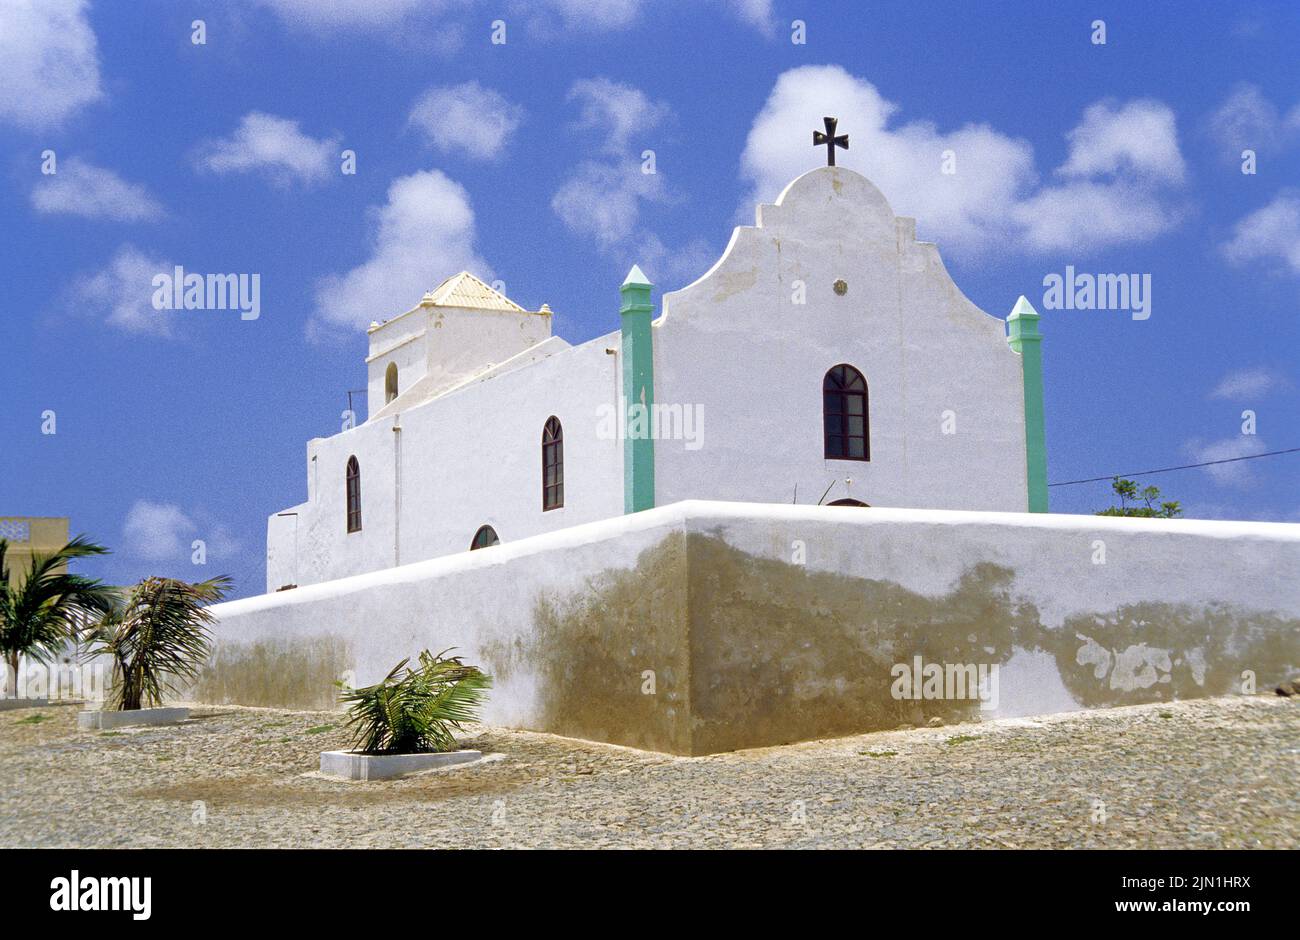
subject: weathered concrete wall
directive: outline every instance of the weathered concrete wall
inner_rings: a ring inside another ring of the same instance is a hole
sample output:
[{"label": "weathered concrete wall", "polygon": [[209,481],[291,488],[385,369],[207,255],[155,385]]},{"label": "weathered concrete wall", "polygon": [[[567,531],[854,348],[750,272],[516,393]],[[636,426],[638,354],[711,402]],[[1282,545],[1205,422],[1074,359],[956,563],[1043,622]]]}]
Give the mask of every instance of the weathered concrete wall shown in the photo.
[{"label": "weathered concrete wall", "polygon": [[[1282,524],[686,502],[478,551],[219,606],[218,651],[197,693],[200,700],[318,707],[332,699],[332,680],[350,670],[361,684],[376,681],[404,656],[454,645],[498,678],[486,718],[497,723],[683,754],[698,754],[894,727],[899,723],[1029,714],[1240,692],[1247,672],[1261,691],[1300,668],[1300,526]],[[997,670],[985,696],[899,698],[894,669],[921,662]]]},{"label": "weathered concrete wall", "polygon": [[[435,652],[451,647],[492,674],[496,682],[484,717],[491,722],[679,753],[688,752],[685,536],[680,513],[667,512],[608,520],[483,549],[216,606],[216,651],[192,696],[196,701],[309,708],[329,707],[337,698],[336,679],[363,686],[378,681],[399,661],[427,647]],[[643,670],[656,670],[656,695],[642,695]]]},{"label": "weathered concrete wall", "polygon": [[[1262,690],[1300,667],[1300,525],[903,510],[709,505],[687,522],[694,746],[698,753],[895,726],[902,722],[1033,714],[1239,692],[1248,669]],[[917,655],[926,663],[997,666],[997,707],[983,710],[971,699],[897,699],[892,694],[894,665],[912,663]]]}]

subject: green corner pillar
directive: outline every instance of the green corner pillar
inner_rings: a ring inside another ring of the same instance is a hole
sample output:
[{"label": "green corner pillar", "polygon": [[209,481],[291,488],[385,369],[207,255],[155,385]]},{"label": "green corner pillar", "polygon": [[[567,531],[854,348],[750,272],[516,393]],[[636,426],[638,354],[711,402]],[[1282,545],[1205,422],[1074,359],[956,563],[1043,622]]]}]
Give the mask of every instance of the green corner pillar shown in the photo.
[{"label": "green corner pillar", "polygon": [[652,418],[653,414],[654,392],[651,284],[638,266],[634,264],[620,288],[622,395],[625,426],[624,441],[624,512],[631,513],[653,508],[655,504],[655,462]]},{"label": "green corner pillar", "polygon": [[1007,319],[1009,345],[1021,358],[1022,367],[1028,490],[1028,508],[1030,512],[1048,512],[1047,461],[1046,454],[1041,345],[1042,338],[1039,328],[1040,316],[1022,294]]}]

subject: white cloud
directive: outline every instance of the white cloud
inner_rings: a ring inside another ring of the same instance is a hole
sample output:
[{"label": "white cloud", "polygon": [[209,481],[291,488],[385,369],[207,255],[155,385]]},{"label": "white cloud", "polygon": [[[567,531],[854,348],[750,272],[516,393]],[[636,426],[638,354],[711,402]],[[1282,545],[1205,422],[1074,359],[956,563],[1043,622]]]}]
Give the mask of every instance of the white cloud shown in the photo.
[{"label": "white cloud", "polygon": [[128,511],[123,528],[123,544],[126,552],[148,561],[173,561],[189,553],[189,535],[197,530],[197,526],[177,505],[138,499]]},{"label": "white cloud", "polygon": [[1137,100],[1121,106],[1113,102],[1098,102],[1085,110],[1081,123],[1067,134],[1070,145],[1068,160],[1056,172],[1070,178],[1085,178],[1104,174],[1111,175],[1126,171],[1170,182],[1182,182],[1185,170],[1177,139],[1175,115],[1165,104],[1149,100]]},{"label": "white cloud", "polygon": [[[271,9],[288,25],[305,27],[318,30],[363,29],[385,28],[399,25],[421,10],[428,10],[431,6],[429,0],[310,0],[259,0],[263,5]],[[432,7],[438,10],[450,4],[439,4]]]},{"label": "white cloud", "polygon": [[1291,383],[1281,374],[1265,367],[1251,367],[1228,373],[1211,392],[1209,397],[1239,401],[1260,398],[1274,391],[1290,388]]},{"label": "white cloud", "polygon": [[[591,132],[604,159],[582,161],[554,195],[551,205],[559,218],[574,232],[593,237],[605,252],[627,253],[641,230],[640,216],[643,203],[664,203],[668,198],[667,187],[660,172],[649,172],[640,157],[648,134],[666,124],[674,115],[667,104],[653,101],[638,88],[601,78],[576,81],[567,98],[579,106],[578,130]],[[643,237],[640,241],[646,246],[653,244]]]},{"label": "white cloud", "polygon": [[1041,251],[1068,249],[1083,251],[1095,247],[1145,243],[1176,226],[1184,213],[1166,197],[1165,186],[1184,181],[1185,165],[1179,148],[1174,114],[1167,106],[1147,99],[1122,105],[1102,101],[1087,108],[1080,123],[1066,135],[1071,147],[1066,162],[1054,172],[1063,182],[1045,187],[1010,208],[1010,215],[1020,228],[1024,246]]},{"label": "white cloud", "polygon": [[599,145],[602,152],[612,156],[628,156],[635,139],[657,129],[672,118],[672,110],[666,103],[653,101],[640,89],[605,78],[596,78],[576,81],[568,93],[567,99],[578,104],[580,113],[577,126],[581,130],[595,130],[600,133]]},{"label": "white cloud", "polygon": [[[1030,144],[983,124],[969,124],[945,133],[929,121],[898,122],[898,106],[884,98],[873,85],[837,66],[802,66],[782,73],[751,128],[741,160],[743,175],[753,183],[754,198],[772,201],[788,182],[817,164],[811,146],[812,131],[822,128],[822,115],[838,116],[840,133],[849,133],[851,149],[837,161],[863,173],[882,190],[897,213],[917,218],[920,233],[961,254],[1005,249],[1008,244],[1039,251],[1060,248],[1093,248],[1150,239],[1172,227],[1180,217],[1161,188],[1182,178],[1183,168],[1172,112],[1158,102],[1100,103],[1086,110],[1080,124],[1069,133],[1070,155],[1056,173],[1062,182],[1042,188]],[[948,154],[955,163],[955,174],[942,172]]]},{"label": "white cloud", "polygon": [[58,162],[56,173],[41,178],[31,193],[31,201],[36,210],[43,213],[80,215],[89,218],[103,218],[121,221],[140,221],[160,218],[164,213],[162,206],[151,197],[144,186],[126,182],[111,170],[98,167],[73,156]]},{"label": "white cloud", "polygon": [[[516,22],[521,22],[535,34],[550,37],[559,36],[561,31],[593,33],[626,30],[636,25],[650,6],[669,7],[667,0],[494,0],[490,3],[483,0],[255,0],[275,13],[286,26],[311,30],[319,33],[361,30],[389,32],[394,39],[411,38],[404,35],[405,28],[419,24],[436,28],[428,36],[443,49],[460,43],[468,21],[474,21],[468,29],[482,29],[496,17],[506,20],[508,37]],[[774,33],[775,23],[771,0],[718,0],[721,6],[743,22],[770,36]]]},{"label": "white cloud", "polygon": [[678,249],[669,249],[656,234],[651,233],[643,238],[627,256],[628,264],[637,263],[650,280],[666,291],[676,289],[691,283],[708,270],[720,255],[718,248],[697,237]]},{"label": "white cloud", "polygon": [[177,504],[138,499],[129,509],[124,523],[123,536],[124,549],[128,555],[150,562],[188,563],[192,560],[194,540],[203,540],[207,561],[229,559],[239,551],[239,544],[224,525],[212,523],[201,514],[190,515]]},{"label": "white cloud", "polygon": [[1032,250],[1047,251],[1065,249],[1083,251],[1093,248],[1146,242],[1173,228],[1181,218],[1181,212],[1158,193],[1141,184],[1125,181],[1106,182],[1073,181],[1061,185],[1045,188],[1010,208],[1010,216],[1019,225],[1021,243]]},{"label": "white cloud", "polygon": [[498,159],[523,118],[523,108],[509,101],[497,91],[483,87],[475,80],[456,85],[431,88],[423,93],[412,108],[408,121],[420,130],[428,142],[443,152],[457,152],[472,159],[491,160]]},{"label": "white cloud", "polygon": [[27,129],[38,131],[60,126],[81,107],[102,97],[96,37],[86,17],[87,0],[5,0],[0,6],[0,118]]},{"label": "white cloud", "polygon": [[317,286],[315,314],[308,333],[315,338],[327,333],[365,328],[372,320],[385,320],[416,305],[423,293],[450,275],[466,269],[490,281],[490,266],[475,252],[475,216],[465,188],[435,169],[397,178],[389,187],[386,204],[370,209],[375,229],[371,256],[366,262],[343,274],[325,277]]},{"label": "white cloud", "polygon": [[[623,30],[633,26],[650,6],[668,7],[666,0],[577,0],[515,0],[515,8],[530,15],[533,27],[547,33],[555,32],[546,25],[543,14],[548,13],[558,18],[565,28],[590,32]],[[744,23],[767,35],[773,35],[775,24],[771,0],[720,0],[720,6],[731,13]]]},{"label": "white cloud", "polygon": [[228,138],[207,141],[199,146],[195,158],[197,167],[218,173],[260,171],[278,185],[285,185],[295,180],[305,183],[319,182],[329,177],[334,168],[341,138],[335,137],[316,139],[302,133],[297,121],[253,111],[244,116],[235,132]]},{"label": "white cloud", "polygon": [[610,30],[628,27],[639,17],[643,5],[641,0],[546,0],[545,4],[561,17],[568,27],[592,30]]},{"label": "white cloud", "polygon": [[1278,194],[1269,204],[1241,219],[1235,226],[1233,237],[1221,246],[1222,252],[1231,262],[1241,264],[1256,261],[1280,260],[1292,273],[1300,274],[1300,190],[1287,190]]},{"label": "white cloud", "polygon": [[[1196,440],[1188,442],[1184,449],[1195,463],[1245,457],[1264,452],[1268,449],[1261,439],[1253,435],[1238,435],[1233,437],[1207,442]],[[1243,486],[1251,482],[1253,477],[1248,460],[1205,467],[1205,471],[1220,485]]]},{"label": "white cloud", "polygon": [[174,269],[170,263],[148,255],[127,243],[119,249],[107,266],[97,272],[76,279],[69,290],[68,302],[87,314],[104,318],[109,325],[127,332],[165,336],[172,336],[172,311],[156,310],[152,307],[153,278],[160,273],[170,274]]},{"label": "white cloud", "polygon": [[548,14],[570,29],[601,31],[621,29],[631,26],[641,15],[644,0],[513,0],[506,15],[506,10],[472,0],[258,0],[261,4],[276,13],[289,27],[304,27],[318,32],[352,30],[393,31],[419,22],[436,24],[440,30],[452,28],[462,13],[491,14],[482,24],[500,16],[506,20],[508,30],[516,13],[537,23],[541,14]]},{"label": "white cloud", "polygon": [[579,106],[578,130],[591,133],[603,158],[582,161],[554,195],[551,208],[571,231],[594,238],[601,251],[627,264],[638,263],[648,276],[669,289],[692,281],[716,260],[717,251],[702,239],[694,239],[685,245],[670,249],[655,232],[646,232],[640,215],[647,204],[664,204],[673,200],[662,172],[649,172],[641,154],[649,140],[644,136],[673,121],[674,113],[666,103],[654,101],[638,88],[603,78],[576,81],[567,98]]},{"label": "white cloud", "polygon": [[[811,148],[812,132],[821,129],[823,114],[839,117],[839,132],[850,134],[850,151],[839,155],[838,162],[861,171],[883,191],[896,212],[918,218],[923,234],[942,233],[947,240],[972,245],[996,232],[1007,233],[1010,227],[1005,211],[1034,180],[1032,147],[1027,143],[1000,134],[987,126],[970,124],[946,135],[927,121],[888,126],[898,109],[871,84],[836,66],[802,66],[782,73],[751,128],[741,160],[743,174],[754,184],[753,199],[772,201],[790,181],[817,165],[823,158]],[[941,174],[945,151],[951,151],[956,161],[956,174]]]},{"label": "white cloud", "polygon": [[775,17],[773,7],[773,0],[726,0],[726,5],[733,10],[740,19],[767,35],[772,35],[775,31]]},{"label": "white cloud", "polygon": [[594,237],[603,248],[610,248],[638,232],[641,204],[646,201],[661,202],[667,197],[659,174],[643,174],[640,163],[633,161],[606,163],[585,161],[554,195],[551,205],[558,216],[571,230]]},{"label": "white cloud", "polygon": [[1235,160],[1239,158],[1242,150],[1250,149],[1260,152],[1273,150],[1300,129],[1300,104],[1295,107],[1284,117],[1273,102],[1266,98],[1259,87],[1249,83],[1239,83],[1221,105],[1211,114],[1207,122],[1207,128],[1211,136],[1225,150],[1225,155]]}]

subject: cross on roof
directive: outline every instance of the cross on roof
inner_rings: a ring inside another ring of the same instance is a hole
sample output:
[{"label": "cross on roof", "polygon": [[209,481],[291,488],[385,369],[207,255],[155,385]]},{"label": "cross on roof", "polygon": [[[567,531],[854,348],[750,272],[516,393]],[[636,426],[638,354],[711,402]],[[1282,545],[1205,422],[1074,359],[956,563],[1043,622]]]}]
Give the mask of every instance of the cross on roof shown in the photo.
[{"label": "cross on roof", "polygon": [[837,117],[824,117],[825,133],[818,131],[813,132],[813,146],[820,146],[825,145],[827,149],[827,166],[835,166],[835,148],[839,147],[847,150],[849,146],[848,135],[836,135]]}]

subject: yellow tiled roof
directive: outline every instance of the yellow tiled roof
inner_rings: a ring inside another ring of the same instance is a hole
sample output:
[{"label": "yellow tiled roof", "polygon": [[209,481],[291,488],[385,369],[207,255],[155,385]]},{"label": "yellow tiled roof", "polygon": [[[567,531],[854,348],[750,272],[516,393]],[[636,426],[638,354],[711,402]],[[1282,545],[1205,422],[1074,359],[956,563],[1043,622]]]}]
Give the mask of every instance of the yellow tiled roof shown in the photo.
[{"label": "yellow tiled roof", "polygon": [[462,271],[444,281],[421,301],[421,305],[430,305],[508,311],[526,312],[523,308],[469,272]]}]

